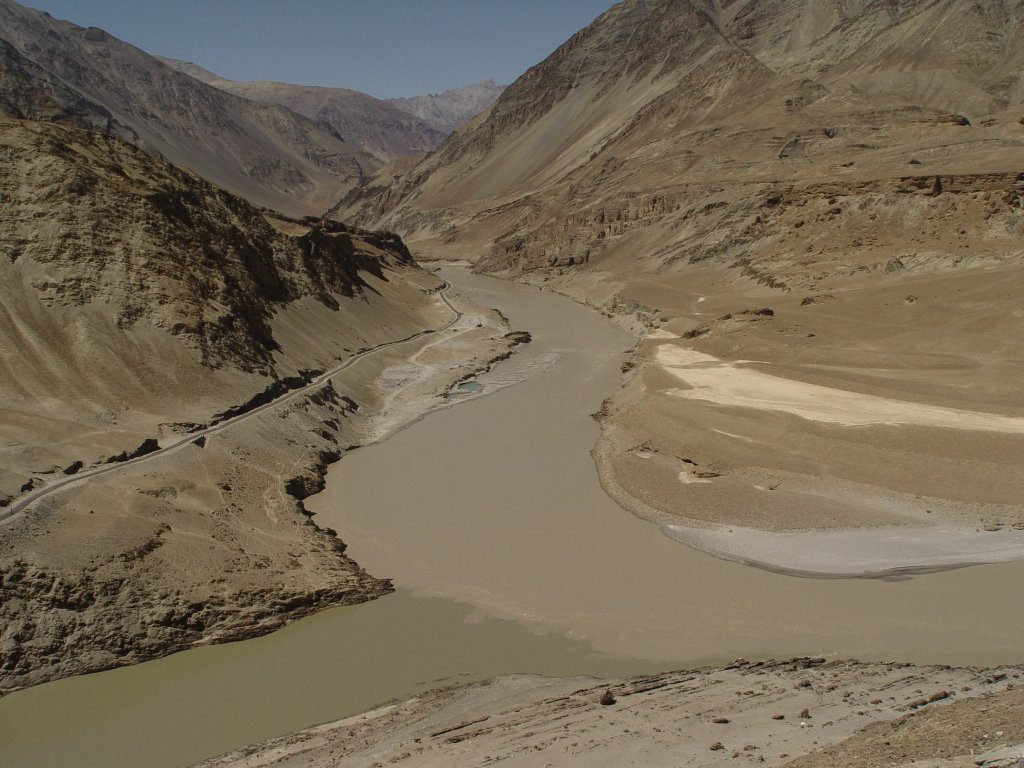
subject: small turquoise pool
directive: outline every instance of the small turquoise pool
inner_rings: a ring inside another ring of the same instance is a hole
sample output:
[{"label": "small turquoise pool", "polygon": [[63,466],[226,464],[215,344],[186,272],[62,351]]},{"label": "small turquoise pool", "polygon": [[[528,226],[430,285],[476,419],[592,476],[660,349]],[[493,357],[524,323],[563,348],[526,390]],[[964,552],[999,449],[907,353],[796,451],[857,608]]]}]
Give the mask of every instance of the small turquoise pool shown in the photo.
[{"label": "small turquoise pool", "polygon": [[483,389],[482,385],[475,381],[467,381],[461,383],[454,389],[445,395],[445,400],[453,400],[466,395],[479,393]]}]

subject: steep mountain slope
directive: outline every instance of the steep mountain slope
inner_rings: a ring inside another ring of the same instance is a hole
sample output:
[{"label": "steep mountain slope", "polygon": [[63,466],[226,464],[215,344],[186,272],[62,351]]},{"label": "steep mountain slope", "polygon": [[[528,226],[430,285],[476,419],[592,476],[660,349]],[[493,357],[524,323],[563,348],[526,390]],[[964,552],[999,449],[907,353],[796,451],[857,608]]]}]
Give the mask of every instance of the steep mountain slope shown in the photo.
[{"label": "steep mountain slope", "polygon": [[171,69],[146,53],[95,28],[84,29],[6,0],[0,0],[0,114],[21,118],[58,120],[114,134],[174,163],[189,167],[209,180],[256,203],[295,214],[320,213],[342,193],[379,165],[377,161],[310,120],[281,107],[255,103],[223,92]]},{"label": "steep mountain slope", "polygon": [[[262,634],[320,608],[370,599],[390,589],[347,558],[335,533],[313,526],[300,501],[320,487],[325,467],[362,438],[385,396],[375,380],[416,346],[387,350],[276,407],[188,444],[196,430],[252,408],[342,364],[359,351],[441,326],[452,312],[435,294],[440,280],[416,265],[399,238],[317,219],[298,219],[272,214],[109,135],[43,122],[0,119],[0,360],[0,692],[66,675],[132,663],[194,645]],[[97,467],[120,467],[35,501],[20,517],[4,514],[27,493]],[[473,345],[488,334],[486,312],[451,342],[495,355],[508,350],[508,341]],[[182,448],[138,465],[124,464],[127,459],[184,438]],[[459,359],[446,367],[455,379],[480,361]]]},{"label": "steep mountain slope", "polygon": [[[474,249],[524,228],[512,225],[518,218],[530,218],[530,230],[545,222],[561,220],[566,204],[588,203],[621,192],[607,160],[621,164],[611,146],[628,141],[642,145],[660,140],[648,153],[661,155],[677,145],[675,133],[656,110],[659,103],[693,126],[715,109],[728,116],[772,73],[755,59],[729,45],[701,10],[683,2],[629,3],[618,5],[508,87],[488,113],[451,137],[434,155],[375,198],[370,187],[363,209],[369,218],[394,211],[387,218],[416,239],[426,241],[443,232],[445,241],[458,229],[457,241],[474,241]],[[665,179],[643,175],[630,163],[632,187],[658,189]],[[590,183],[566,200],[566,187],[575,189],[590,175]],[[531,199],[543,189],[544,200]]]},{"label": "steep mountain slope", "polygon": [[[645,228],[663,252],[652,268],[686,251],[687,257],[728,247],[727,264],[745,259],[780,273],[773,244],[747,228],[761,202],[775,191],[764,185],[863,184],[879,193],[888,188],[882,179],[895,179],[893,189],[929,187],[935,174],[1000,172],[1020,146],[1021,131],[1015,116],[1002,112],[1020,101],[1014,2],[823,3],[701,3],[682,0],[620,3],[509,87],[487,115],[451,138],[431,157],[404,177],[362,191],[362,197],[340,210],[359,211],[367,221],[383,220],[419,243],[422,251],[466,243],[465,255],[475,260],[497,245],[487,263],[493,268],[527,268],[634,252],[624,234]],[[772,264],[760,264],[759,247],[772,245]],[[652,232],[654,223],[674,231]]]},{"label": "steep mountain slope", "polygon": [[[639,346],[623,392],[607,404],[597,457],[605,486],[622,504],[661,524],[716,528],[725,539],[740,528],[803,529],[925,522],[939,516],[974,529],[1024,525],[1019,492],[1024,470],[1006,457],[1024,452],[1020,431],[995,434],[972,428],[990,414],[1024,415],[1022,392],[1006,384],[1024,375],[1024,322],[1013,287],[1024,282],[1024,91],[1020,67],[1024,4],[1018,0],[825,0],[627,0],[618,4],[511,85],[490,108],[408,172],[383,174],[341,201],[340,213],[398,230],[419,256],[473,259],[477,268],[536,282],[586,301],[650,338]],[[922,413],[945,408],[945,426],[925,426]]]},{"label": "steep mountain slope", "polygon": [[505,88],[497,85],[489,78],[479,82],[440,93],[401,98],[394,98],[387,100],[400,109],[416,116],[437,130],[447,135],[492,105]]},{"label": "steep mountain slope", "polygon": [[258,102],[280,105],[327,126],[337,135],[380,163],[386,163],[401,157],[421,157],[441,143],[449,131],[442,131],[408,111],[363,93],[347,89],[297,85],[266,81],[234,81],[223,78],[195,64],[160,57],[162,62],[219,89]]}]

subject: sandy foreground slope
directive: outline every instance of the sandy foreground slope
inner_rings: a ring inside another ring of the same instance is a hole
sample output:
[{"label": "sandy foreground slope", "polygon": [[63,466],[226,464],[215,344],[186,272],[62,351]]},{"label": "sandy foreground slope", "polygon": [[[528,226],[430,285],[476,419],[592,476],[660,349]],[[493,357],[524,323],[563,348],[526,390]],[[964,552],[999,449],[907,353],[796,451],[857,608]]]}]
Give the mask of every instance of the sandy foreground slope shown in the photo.
[{"label": "sandy foreground slope", "polygon": [[530,676],[507,677],[480,684],[443,689],[409,700],[391,703],[364,714],[275,739],[199,764],[204,768],[234,768],[414,765],[419,766],[480,766],[498,763],[519,766],[709,766],[747,764],[811,766],[939,766],[1009,765],[1024,756],[1024,721],[1019,712],[1024,699],[1019,668],[980,670],[798,659],[787,661],[751,663],[740,661],[723,668],[673,672],[629,680],[601,681],[588,678],[546,679]]}]

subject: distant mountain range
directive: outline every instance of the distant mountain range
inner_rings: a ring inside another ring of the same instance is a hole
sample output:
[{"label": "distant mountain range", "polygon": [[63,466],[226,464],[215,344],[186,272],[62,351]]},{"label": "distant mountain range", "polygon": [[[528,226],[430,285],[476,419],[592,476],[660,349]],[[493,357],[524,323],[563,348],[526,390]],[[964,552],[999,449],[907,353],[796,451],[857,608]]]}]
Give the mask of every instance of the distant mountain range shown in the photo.
[{"label": "distant mountain range", "polygon": [[407,112],[415,115],[432,127],[447,135],[492,105],[502,93],[505,87],[496,84],[489,78],[461,88],[449,90],[439,94],[433,94],[404,98],[389,98],[388,102]]},{"label": "distant mountain range", "polygon": [[[84,28],[7,0],[0,0],[0,116],[64,122],[117,136],[171,162],[191,168],[206,179],[256,203],[295,215],[319,214],[393,158],[424,155],[443,140],[446,131],[394,105],[354,91],[268,83],[233,83],[195,66],[172,61],[173,66],[97,28]],[[469,86],[472,96],[459,96],[460,91],[425,99],[441,100],[432,113],[447,127],[490,90]]]},{"label": "distant mountain range", "polygon": [[83,28],[6,0],[0,0],[0,115],[70,123],[116,135],[174,163],[189,167],[214,183],[262,205],[295,214],[318,213],[377,167],[378,161],[312,121],[282,107],[253,102],[216,89],[172,69],[141,50],[96,28]]},{"label": "distant mountain range", "polygon": [[159,57],[162,62],[220,90],[258,102],[280,105],[321,124],[380,163],[385,163],[399,157],[422,156],[437,146],[447,136],[422,120],[381,100],[360,92],[348,89],[297,85],[268,81],[233,81],[222,77],[194,63]]},{"label": "distant mountain range", "polygon": [[493,104],[504,89],[490,79],[438,94],[382,100],[352,89],[301,85],[270,81],[235,81],[224,78],[195,63],[157,56],[165,64],[217,88],[252,100],[280,105],[328,126],[346,140],[356,144],[365,152],[385,162],[402,157],[421,156],[437,147],[450,133]]}]

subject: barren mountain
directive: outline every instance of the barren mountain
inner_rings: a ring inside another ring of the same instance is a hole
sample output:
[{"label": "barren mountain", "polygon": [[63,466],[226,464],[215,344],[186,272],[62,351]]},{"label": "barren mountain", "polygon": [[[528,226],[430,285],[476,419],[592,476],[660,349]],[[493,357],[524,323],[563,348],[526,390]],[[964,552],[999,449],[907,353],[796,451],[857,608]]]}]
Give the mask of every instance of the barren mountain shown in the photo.
[{"label": "barren mountain", "polygon": [[729,233],[730,258],[756,258],[763,239],[752,234],[731,203],[699,213],[699,207],[726,192],[758,203],[790,184],[880,185],[887,178],[911,188],[932,183],[934,175],[1002,172],[1021,135],[1015,116],[1003,111],[1020,102],[1013,2],[863,3],[855,13],[847,3],[700,3],[687,0],[627,1],[613,8],[509,87],[483,119],[447,141],[437,153],[365,205],[367,216],[383,216],[426,245],[450,236],[479,250],[498,242],[488,263],[517,269],[614,255],[623,239],[600,220],[618,217],[630,231],[685,218],[685,231],[658,237],[658,267],[677,253],[716,250],[702,236]]},{"label": "barren mountain", "polygon": [[[367,424],[385,395],[375,381],[415,346],[382,352],[278,406],[190,443],[189,436],[302,386],[363,350],[442,326],[453,314],[436,296],[439,278],[419,268],[396,236],[349,228],[340,223],[270,214],[113,136],[41,122],[0,120],[0,254],[0,526],[0,692],[51,678],[132,663],[203,642],[225,641],[267,632],[319,608],[369,599],[390,589],[349,560],[334,533],[314,526],[300,501],[320,487],[326,466],[368,434]],[[448,375],[455,379],[508,349],[507,340],[487,341],[489,319],[481,314],[450,342],[485,355],[452,363]],[[35,501],[22,515],[3,514],[33,490],[108,466],[116,469]],[[178,441],[182,448],[135,465],[127,461]]]},{"label": "barren mountain", "polygon": [[497,85],[489,78],[470,85],[436,94],[430,94],[411,97],[388,99],[390,103],[403,110],[418,117],[432,127],[447,135],[492,105],[505,88]]},{"label": "barren mountain", "polygon": [[[1015,286],[1024,281],[1021,220],[1024,189],[1024,87],[1021,77],[1023,3],[1009,0],[840,1],[780,0],[627,0],[615,6],[507,88],[494,105],[409,172],[384,174],[344,199],[337,210],[399,231],[419,256],[471,258],[478,269],[534,281],[592,304],[644,335],[621,392],[606,405],[598,461],[605,486],[623,505],[660,524],[679,524],[678,537],[727,556],[744,536],[743,559],[754,559],[766,540],[748,529],[783,530],[922,523],[940,517],[976,529],[1024,525],[1019,457],[1024,452],[1021,391],[1024,327]],[[993,431],[991,417],[1009,417]]]},{"label": "barren mountain", "polygon": [[329,129],[282,107],[257,103],[229,94],[176,71],[146,53],[96,28],[85,29],[7,0],[0,0],[0,115],[65,122],[110,133],[177,164],[191,168],[205,178],[256,203],[295,214],[318,214],[380,163],[332,133]]},{"label": "barren mountain", "polygon": [[223,78],[195,64],[160,57],[162,61],[176,69],[224,91],[258,102],[280,105],[329,127],[331,131],[380,163],[386,163],[401,157],[421,157],[441,143],[449,131],[438,128],[407,110],[355,90],[298,85],[266,81],[234,81]]}]

